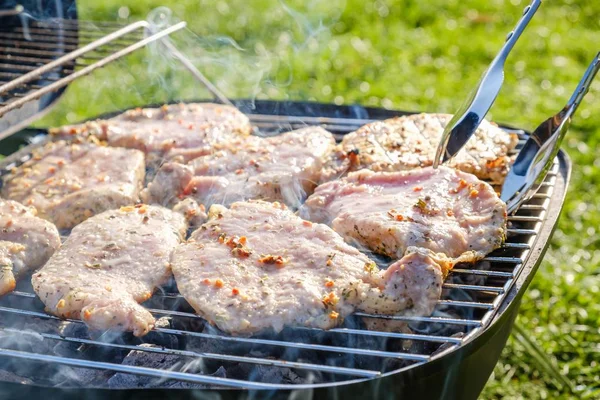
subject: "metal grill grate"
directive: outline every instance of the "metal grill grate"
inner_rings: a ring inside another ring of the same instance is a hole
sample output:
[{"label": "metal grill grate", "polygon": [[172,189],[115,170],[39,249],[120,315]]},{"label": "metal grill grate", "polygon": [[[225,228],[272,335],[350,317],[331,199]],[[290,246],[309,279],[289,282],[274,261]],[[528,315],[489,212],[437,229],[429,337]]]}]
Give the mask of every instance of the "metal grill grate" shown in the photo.
[{"label": "metal grill grate", "polygon": [[[270,383],[257,374],[250,373],[242,379],[225,378],[176,370],[164,370],[110,362],[95,353],[83,353],[80,358],[44,354],[34,351],[14,350],[0,341],[0,357],[24,360],[32,360],[76,367],[99,369],[130,374],[227,387],[255,389],[283,389],[317,387],[337,382],[355,382],[417,366],[452,351],[482,332],[491,322],[507,299],[507,295],[521,274],[533,248],[538,245],[537,237],[544,223],[558,173],[556,162],[539,192],[509,218],[508,238],[504,246],[474,265],[457,266],[445,281],[443,295],[431,317],[416,317],[357,313],[342,327],[325,331],[313,328],[285,329],[281,335],[265,337],[232,337],[203,326],[203,320],[194,314],[172,285],[158,292],[146,305],[157,318],[165,316],[172,318],[170,327],[156,328],[144,339],[158,347],[145,347],[131,337],[108,338],[104,335],[95,339],[83,338],[57,331],[39,333],[44,341],[73,343],[88,347],[181,356],[191,360],[258,365],[290,369],[303,374],[319,374],[320,383]],[[298,117],[260,114],[250,116],[253,123],[264,131],[277,131],[318,124],[340,136],[374,120],[344,118]],[[17,291],[0,300],[0,312],[4,319],[21,320],[28,319],[58,321],[56,317],[45,314],[39,301],[31,290],[18,287]],[[2,175],[30,157],[33,145],[6,160],[1,171]],[[360,322],[365,319],[387,322],[390,329],[369,330]],[[188,343],[201,342],[200,350],[193,350],[195,346],[170,345],[166,338],[175,338]],[[19,333],[10,328],[0,328],[0,333]],[[522,145],[526,134],[516,130],[520,137]],[[80,321],[68,320],[72,324],[84,324]]]}]

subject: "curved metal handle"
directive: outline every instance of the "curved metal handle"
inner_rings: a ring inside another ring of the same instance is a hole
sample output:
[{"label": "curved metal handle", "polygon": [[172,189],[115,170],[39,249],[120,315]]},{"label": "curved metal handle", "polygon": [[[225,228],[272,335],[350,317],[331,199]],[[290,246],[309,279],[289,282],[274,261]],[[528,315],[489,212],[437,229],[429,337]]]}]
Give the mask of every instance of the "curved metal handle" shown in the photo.
[{"label": "curved metal handle", "polygon": [[596,57],[589,66],[570,99],[564,109],[569,109],[569,114],[573,114],[579,106],[582,100],[587,93],[592,82],[597,73],[600,69],[600,51],[596,56]]},{"label": "curved metal handle", "polygon": [[565,107],[557,114],[543,122],[531,135],[520,152],[507,176],[502,189],[501,198],[506,202],[509,213],[515,212],[522,203],[532,197],[541,185],[552,166],[563,139],[567,132],[570,125],[571,119],[587,92],[594,78],[600,69],[600,51],[590,64]]},{"label": "curved metal handle", "polygon": [[506,58],[541,4],[542,0],[533,0],[531,4],[524,9],[523,15],[517,24],[514,30],[509,33],[504,44],[478,82],[475,88],[469,95],[466,100],[456,112],[444,129],[433,162],[433,168],[437,168],[439,164],[447,161],[454,157],[467,142],[476,130],[493,104],[502,86],[504,79],[504,73],[503,69]]},{"label": "curved metal handle", "polygon": [[523,15],[517,24],[514,30],[510,32],[507,36],[506,41],[500,51],[497,55],[494,61],[500,61],[504,62],[509,53],[510,52],[530,21],[533,17],[535,13],[542,3],[542,0],[534,0],[523,10]]}]

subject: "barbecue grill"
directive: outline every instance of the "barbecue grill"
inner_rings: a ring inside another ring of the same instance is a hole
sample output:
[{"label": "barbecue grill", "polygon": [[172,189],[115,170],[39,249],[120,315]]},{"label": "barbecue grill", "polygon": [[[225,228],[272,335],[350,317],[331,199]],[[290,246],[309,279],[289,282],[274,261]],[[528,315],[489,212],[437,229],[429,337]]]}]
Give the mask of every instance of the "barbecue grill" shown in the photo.
[{"label": "barbecue grill", "polygon": [[[493,370],[511,330],[522,296],[540,264],[561,210],[570,175],[570,160],[561,151],[537,194],[510,216],[507,243],[476,264],[455,267],[444,284],[444,293],[431,317],[356,313],[339,328],[323,331],[311,328],[288,328],[280,333],[236,338],[215,330],[194,313],[170,282],[145,304],[161,323],[142,340],[127,334],[89,333],[81,321],[61,320],[45,313],[26,278],[18,284],[16,291],[0,299],[0,368],[27,379],[24,383],[12,378],[0,384],[3,394],[26,397],[42,391],[56,397],[149,395],[174,396],[180,397],[211,396],[217,398],[333,396],[355,398],[418,396],[425,398],[476,398]],[[185,27],[185,23],[159,28],[143,21],[129,25],[78,21],[72,3],[67,14],[54,13],[52,19],[31,17],[25,25],[19,8],[3,6],[12,24],[0,24],[0,134],[0,151],[7,156],[0,164],[0,177],[30,158],[33,150],[48,141],[43,130],[21,128],[55,102],[68,84],[121,57],[154,42],[160,43],[215,95],[216,101],[227,101],[167,38]],[[233,102],[262,133],[271,134],[310,125],[319,125],[340,137],[369,122],[407,114],[386,109],[290,101],[239,100]],[[365,321],[385,321],[387,329],[367,330]],[[502,127],[519,135],[521,147],[528,132],[508,127]],[[146,389],[136,392],[115,389]]]}]

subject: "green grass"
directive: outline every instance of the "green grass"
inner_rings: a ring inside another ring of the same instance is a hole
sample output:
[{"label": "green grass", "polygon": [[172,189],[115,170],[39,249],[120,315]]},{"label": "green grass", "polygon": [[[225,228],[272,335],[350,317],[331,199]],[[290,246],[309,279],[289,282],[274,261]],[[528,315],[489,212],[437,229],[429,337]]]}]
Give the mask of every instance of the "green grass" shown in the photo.
[{"label": "green grass", "polygon": [[[179,40],[193,56],[195,62],[230,96],[315,100],[327,102],[353,103],[409,110],[453,112],[486,67],[525,6],[526,0],[431,0],[383,1],[349,0],[293,1],[286,10],[278,0],[186,1],[155,0],[144,2],[116,0],[89,2],[80,1],[81,18],[115,20],[123,3],[129,6],[131,20],[143,17],[154,7],[165,4],[199,36],[186,34]],[[600,84],[598,80],[580,108],[564,145],[574,163],[573,175],[563,214],[546,257],[523,301],[515,331],[481,397],[485,398],[600,398],[600,252],[598,192],[600,185],[600,162],[596,150],[600,144]],[[552,0],[544,3],[507,62],[505,85],[490,115],[495,120],[530,129],[562,107],[591,59],[599,49],[600,1]],[[139,55],[132,56],[133,68],[121,64],[104,70],[72,86],[61,103],[40,125],[70,122],[122,107],[177,98],[206,97],[181,70],[166,72],[173,61],[154,56],[149,64]],[[237,50],[225,38],[232,38],[243,50]],[[539,352],[549,356],[549,366]]]}]

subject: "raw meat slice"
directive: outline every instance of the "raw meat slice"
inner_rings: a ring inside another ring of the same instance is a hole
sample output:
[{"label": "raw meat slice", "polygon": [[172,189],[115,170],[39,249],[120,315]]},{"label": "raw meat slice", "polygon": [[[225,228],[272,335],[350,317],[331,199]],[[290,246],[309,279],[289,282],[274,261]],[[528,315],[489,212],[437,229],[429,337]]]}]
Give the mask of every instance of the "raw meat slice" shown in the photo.
[{"label": "raw meat slice", "polygon": [[326,329],[339,325],[345,316],[357,309],[373,313],[393,314],[400,312],[419,315],[430,314],[441,294],[441,286],[446,267],[445,259],[422,249],[416,249],[384,271],[379,269],[372,260],[355,248],[345,243],[343,239],[329,227],[303,220],[281,204],[258,201],[233,203],[229,209],[219,205],[213,205],[209,211],[209,221],[193,233],[188,241],[178,246],[173,254],[172,267],[179,291],[199,314],[222,330],[235,334],[250,334],[267,329],[279,331],[286,326],[308,326]]},{"label": "raw meat slice", "polygon": [[94,329],[116,329],[124,331],[132,331],[135,336],[143,336],[153,328],[155,319],[145,308],[138,304],[149,299],[154,289],[168,279],[171,274],[170,261],[172,251],[182,239],[187,226],[182,215],[159,206],[136,205],[108,211],[90,218],[75,227],[63,245],[38,272],[32,276],[33,289],[46,306],[47,311],[62,318],[78,318]]},{"label": "raw meat slice", "polygon": [[281,201],[291,207],[298,207],[319,181],[324,162],[334,149],[335,141],[331,133],[319,127],[308,127],[271,137],[265,138],[253,136],[218,146],[213,154],[195,159],[187,165],[176,163],[167,163],[162,166],[153,180],[143,192],[142,197],[145,202],[171,206],[183,198],[190,197],[205,205],[218,204],[228,205],[235,201],[251,199],[261,199],[269,201]]},{"label": "raw meat slice", "polygon": [[144,154],[138,150],[98,146],[91,143],[71,144],[65,141],[49,143],[33,153],[33,158],[14,170],[4,180],[2,191],[3,197],[36,207],[40,217],[50,220],[60,229],[71,228],[89,217],[107,210],[134,203],[138,201],[145,174]]},{"label": "raw meat slice", "polygon": [[0,200],[0,296],[14,290],[17,280],[25,274],[42,266],[60,245],[59,233],[55,226],[49,222],[35,216],[36,210],[22,205],[14,201],[8,200]]},{"label": "raw meat slice", "polygon": [[[330,161],[323,181],[329,180],[349,172],[366,168],[376,171],[398,171],[431,166],[444,129],[452,116],[448,114],[416,114],[375,122],[365,125],[356,131],[346,135],[338,147],[337,151]],[[472,173],[481,179],[487,179],[501,184],[509,169],[512,161],[508,153],[517,146],[518,139],[515,134],[510,134],[485,119],[467,144],[448,165],[466,172]]]},{"label": "raw meat slice", "polygon": [[443,254],[457,262],[471,262],[479,259],[500,246],[506,236],[506,206],[498,197],[491,186],[472,175],[446,167],[435,169],[430,167],[402,172],[376,172],[364,170],[349,174],[346,178],[320,185],[306,202],[301,212],[302,216],[313,221],[327,223],[347,240],[393,258],[402,258],[409,247],[419,247]]},{"label": "raw meat slice", "polygon": [[150,156],[150,161],[157,163],[156,158],[178,158],[185,161],[210,153],[213,145],[227,142],[238,137],[249,135],[252,129],[248,118],[234,107],[209,103],[182,104],[165,105],[159,108],[138,108],[127,111],[111,119],[94,121],[72,126],[66,126],[54,129],[50,133],[58,138],[92,136],[107,142],[111,146],[139,149]]}]

